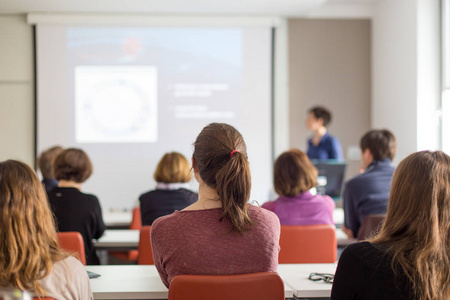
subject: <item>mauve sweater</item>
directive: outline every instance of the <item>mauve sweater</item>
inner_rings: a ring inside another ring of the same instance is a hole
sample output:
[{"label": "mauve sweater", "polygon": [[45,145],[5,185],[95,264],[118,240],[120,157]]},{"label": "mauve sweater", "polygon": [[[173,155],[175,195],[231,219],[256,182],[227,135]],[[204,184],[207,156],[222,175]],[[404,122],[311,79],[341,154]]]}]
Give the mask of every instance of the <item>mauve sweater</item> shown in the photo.
[{"label": "mauve sweater", "polygon": [[172,279],[178,275],[219,275],[240,274],[260,272],[277,272],[280,230],[279,220],[275,214],[265,209],[251,205],[249,205],[249,213],[254,225],[251,230],[241,234],[231,230],[231,222],[227,219],[219,221],[222,212],[221,208],[198,210],[176,211],[172,214],[158,218],[153,224],[151,230],[151,240],[155,265],[164,284],[168,287]]}]

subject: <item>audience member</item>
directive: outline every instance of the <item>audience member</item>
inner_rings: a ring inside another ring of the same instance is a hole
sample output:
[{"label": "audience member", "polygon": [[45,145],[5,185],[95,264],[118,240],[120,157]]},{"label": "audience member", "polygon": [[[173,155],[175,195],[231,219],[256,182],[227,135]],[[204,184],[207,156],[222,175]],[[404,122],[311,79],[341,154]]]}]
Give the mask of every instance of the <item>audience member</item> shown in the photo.
[{"label": "audience member", "polygon": [[44,184],[46,192],[48,192],[52,189],[58,185],[58,181],[54,177],[52,173],[52,164],[54,159],[59,153],[63,151],[63,148],[59,146],[54,146],[42,152],[38,159],[38,166],[40,170],[43,177],[42,183]]},{"label": "audience member", "polygon": [[89,178],[92,172],[92,165],[90,160],[84,150],[71,148],[63,151],[55,158],[53,165],[53,173],[55,177],[59,182],[58,186],[48,193],[49,200],[55,217],[58,230],[62,232],[67,231],[75,231],[80,232],[83,237],[86,255],[86,261],[88,265],[99,264],[99,260],[96,254],[93,244],[92,239],[97,239],[101,237],[106,227],[103,222],[101,206],[96,196],[81,192],[81,184]]},{"label": "audience member", "polygon": [[326,108],[317,106],[310,109],[308,115],[306,123],[307,128],[313,132],[313,136],[308,139],[308,143],[307,154],[310,159],[326,160],[331,159],[343,160],[342,148],[338,139],[328,134],[327,126],[331,121],[331,113]]},{"label": "audience member", "polygon": [[368,241],[350,245],[343,252],[340,258],[336,273],[332,290],[331,299],[416,299],[420,300],[431,299],[450,299],[450,234],[450,157],[442,152],[423,151],[411,154],[400,163],[394,174],[386,219],[379,235]]},{"label": "audience member", "polygon": [[5,292],[13,288],[30,291],[38,296],[47,296],[62,300],[78,300],[93,299],[88,276],[82,264],[75,258],[59,249],[54,222],[48,203],[45,191],[36,173],[27,165],[19,161],[9,160],[0,163],[0,239],[1,243],[0,252],[0,296]]},{"label": "audience member", "polygon": [[158,165],[154,174],[154,178],[157,183],[156,189],[143,194],[139,198],[143,225],[150,225],[159,217],[173,213],[176,210],[181,210],[198,200],[198,195],[190,190],[188,182],[192,179],[191,167],[187,159],[182,154],[175,152],[164,154]]},{"label": "audience member", "polygon": [[313,195],[309,190],[317,185],[318,170],[312,164],[305,153],[297,149],[291,149],[278,157],[275,163],[274,170],[274,184],[276,192],[280,195],[278,199],[274,201],[265,203],[262,207],[274,212],[279,217],[281,225],[305,225],[328,224],[334,224],[333,219],[333,211],[335,207],[334,201],[329,196]]},{"label": "audience member", "polygon": [[204,128],[198,136],[194,144],[193,163],[194,176],[199,183],[199,192],[198,201],[181,211],[176,211],[170,215],[159,218],[152,224],[151,237],[155,265],[164,283],[167,287],[175,276],[183,274],[206,275],[221,275],[276,271],[278,261],[280,226],[278,218],[271,212],[247,203],[250,196],[251,178],[245,143],[241,135],[235,128],[226,124],[212,123]]},{"label": "audience member", "polygon": [[356,237],[365,216],[372,214],[385,214],[387,207],[392,176],[395,169],[391,162],[394,157],[396,149],[396,142],[395,138],[391,132],[387,130],[371,130],[362,137],[360,143],[360,147],[362,152],[361,156],[363,173],[348,181],[345,186],[343,194],[343,203],[345,216],[345,220],[343,230],[350,238]]}]

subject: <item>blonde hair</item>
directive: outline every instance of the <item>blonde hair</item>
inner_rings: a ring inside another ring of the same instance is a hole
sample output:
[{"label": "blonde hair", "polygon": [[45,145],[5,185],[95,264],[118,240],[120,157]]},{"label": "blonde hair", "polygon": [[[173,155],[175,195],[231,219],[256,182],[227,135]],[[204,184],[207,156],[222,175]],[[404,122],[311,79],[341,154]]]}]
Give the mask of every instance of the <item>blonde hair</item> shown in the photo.
[{"label": "blonde hair", "polygon": [[154,177],[155,181],[165,183],[177,183],[181,182],[184,183],[189,182],[192,178],[191,166],[186,158],[181,154],[177,152],[173,152],[169,153],[166,153],[160,160],[154,173]]},{"label": "blonde hair", "polygon": [[386,245],[389,253],[392,257],[392,267],[394,271],[400,267],[412,284],[414,294],[416,298],[421,300],[430,299],[450,299],[450,293],[450,188],[450,157],[441,151],[432,152],[424,151],[411,154],[401,162],[394,173],[386,218],[379,235],[374,238],[369,242]]},{"label": "blonde hair", "polygon": [[50,274],[54,262],[64,259],[68,255],[59,249],[54,221],[49,207],[44,188],[36,174],[30,167],[20,161],[9,160],[0,163],[0,239],[1,243],[0,250],[0,283],[8,283],[21,290],[32,290],[41,295],[46,294],[37,281]]}]

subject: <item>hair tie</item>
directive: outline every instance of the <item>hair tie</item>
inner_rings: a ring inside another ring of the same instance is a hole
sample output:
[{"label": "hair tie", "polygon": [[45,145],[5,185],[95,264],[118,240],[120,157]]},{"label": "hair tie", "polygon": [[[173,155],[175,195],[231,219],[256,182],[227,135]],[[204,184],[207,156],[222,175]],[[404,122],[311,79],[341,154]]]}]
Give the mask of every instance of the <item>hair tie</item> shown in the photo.
[{"label": "hair tie", "polygon": [[238,150],[233,150],[230,154],[230,159],[232,157],[234,153],[239,152]]}]

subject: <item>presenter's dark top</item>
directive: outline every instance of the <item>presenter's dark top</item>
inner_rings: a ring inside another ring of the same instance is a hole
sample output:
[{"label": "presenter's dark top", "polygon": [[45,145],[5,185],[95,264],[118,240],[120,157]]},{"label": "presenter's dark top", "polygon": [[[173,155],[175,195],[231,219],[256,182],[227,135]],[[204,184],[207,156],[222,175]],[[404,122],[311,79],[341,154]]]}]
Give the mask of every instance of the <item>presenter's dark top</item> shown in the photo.
[{"label": "presenter's dark top", "polygon": [[416,299],[412,292],[412,285],[399,266],[396,268],[396,275],[391,265],[392,261],[391,256],[386,253],[383,246],[367,242],[363,242],[347,246],[340,257],[335,276],[331,294],[331,300],[338,300],[361,299],[368,300],[397,300]]},{"label": "presenter's dark top", "polygon": [[71,231],[75,231],[80,232],[83,237],[85,246],[86,260],[88,265],[96,265],[100,263],[95,251],[92,240],[100,238],[104,232],[106,228],[102,218],[102,212],[100,204],[96,196],[83,193],[76,188],[64,187],[56,187],[48,193],[50,204],[54,214],[58,230],[62,232]]},{"label": "presenter's dark top", "polygon": [[143,226],[152,224],[159,217],[171,214],[176,210],[180,211],[198,200],[198,194],[183,188],[173,190],[169,190],[157,189],[143,194],[139,197],[140,203],[142,223]]},{"label": "presenter's dark top", "polygon": [[309,159],[326,160],[330,159],[343,160],[343,154],[341,145],[338,139],[326,133],[322,138],[318,145],[314,145],[311,137],[308,141],[307,155]]},{"label": "presenter's dark top", "polygon": [[355,238],[365,216],[372,214],[386,214],[392,178],[395,168],[389,159],[380,161],[373,161],[366,169],[363,173],[350,180],[346,183],[343,195],[343,201],[345,217],[345,226],[353,231]]}]

